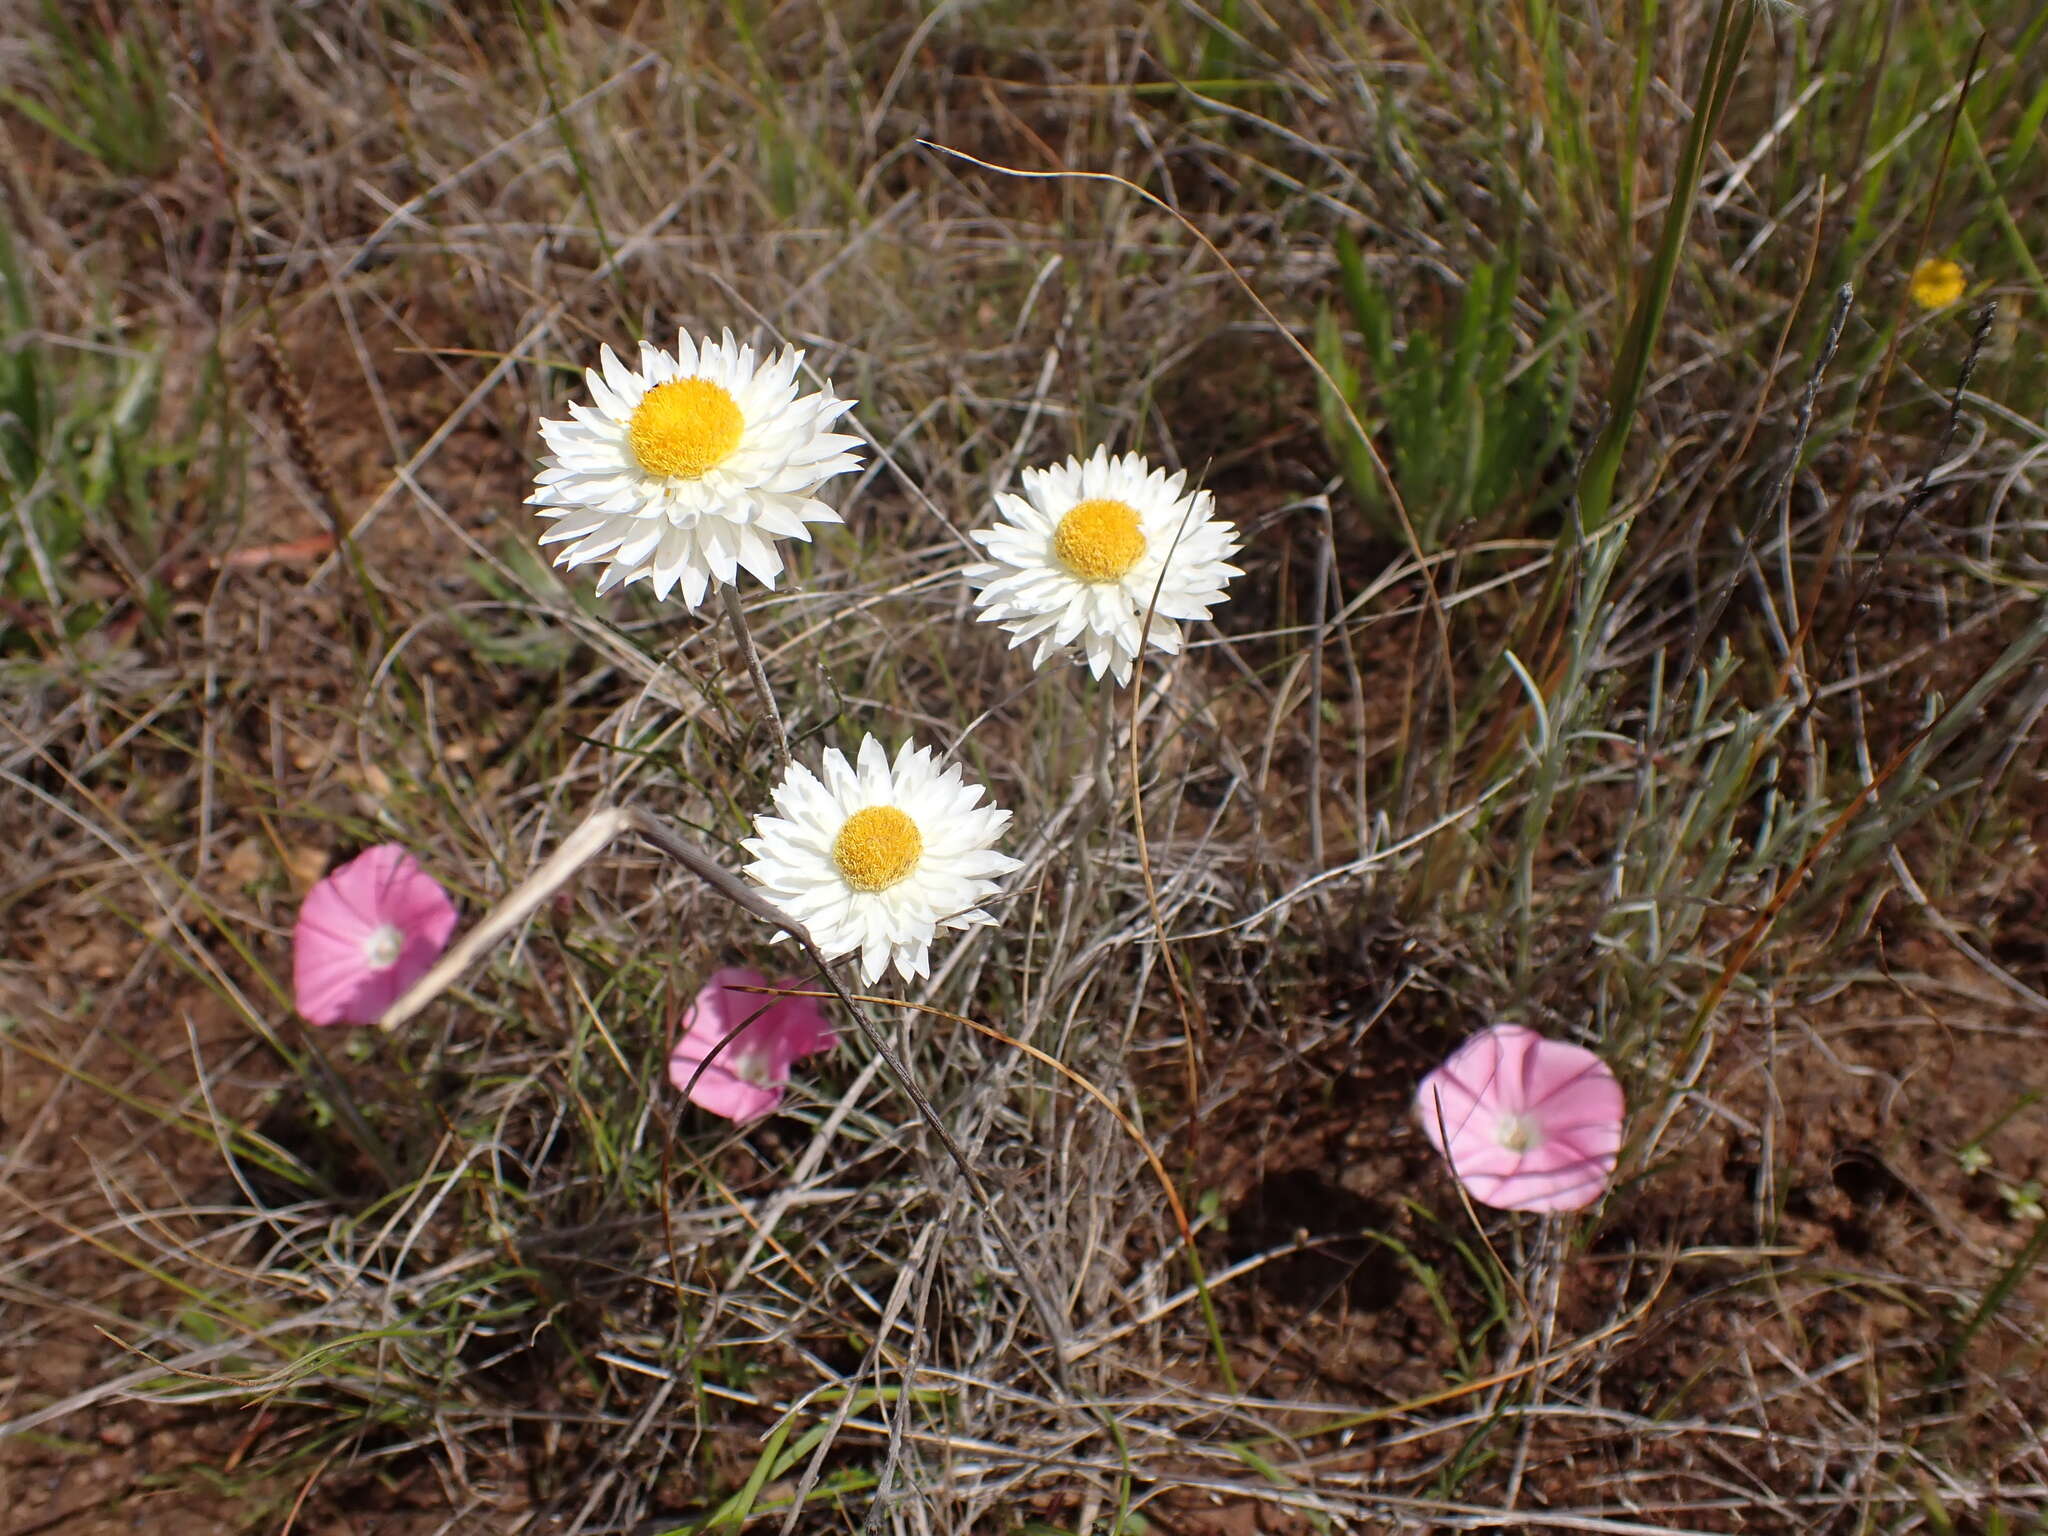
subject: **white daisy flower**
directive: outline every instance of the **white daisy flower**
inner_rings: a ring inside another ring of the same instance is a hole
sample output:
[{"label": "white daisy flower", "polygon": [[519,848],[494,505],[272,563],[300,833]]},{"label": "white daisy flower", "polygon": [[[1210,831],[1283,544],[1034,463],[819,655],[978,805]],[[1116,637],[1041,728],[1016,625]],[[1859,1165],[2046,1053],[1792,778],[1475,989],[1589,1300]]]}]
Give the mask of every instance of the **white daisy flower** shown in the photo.
[{"label": "white daisy flower", "polygon": [[790,347],[758,367],[753,347],[737,345],[729,329],[717,343],[680,333],[675,357],[643,341],[638,372],[624,366],[608,345],[601,352],[602,368],[585,370],[592,404],[570,403],[568,420],[543,419],[539,426],[549,448],[528,501],[554,522],[539,542],[567,544],[555,561],[567,569],[603,559],[598,593],[645,578],[662,600],[679,585],[685,605],[695,610],[713,581],[735,585],[741,567],[772,589],[784,563],[774,541],[781,535],[809,541],[808,523],[838,523],[841,517],[813,495],[824,480],[859,466],[858,438],[826,429],[855,403],[835,397],[829,388],[799,397],[796,381],[802,354]]},{"label": "white daisy flower", "polygon": [[1020,868],[1019,861],[992,849],[1011,813],[979,804],[984,789],[964,782],[959,766],[940,769],[931,751],[903,743],[892,766],[882,745],[871,735],[861,742],[856,770],[836,748],[823,754],[823,780],[792,761],[772,796],[780,816],[760,816],[742,847],[755,858],[744,871],[780,909],[804,925],[828,960],[859,951],[863,981],[872,986],[892,963],[906,981],[928,975],[930,942],[938,928],[965,929],[995,921],[976,905],[998,889],[994,878]]},{"label": "white daisy flower", "polygon": [[1213,518],[1213,497],[1206,489],[1183,495],[1185,472],[1166,475],[1133,453],[1115,458],[1099,447],[1090,459],[1022,471],[1023,496],[1004,493],[995,498],[1004,522],[972,533],[992,560],[966,568],[983,620],[1000,623],[1012,636],[1012,648],[1037,638],[1034,668],[1079,638],[1094,678],[1110,671],[1119,685],[1129,683],[1143,634],[1150,647],[1174,655],[1182,649],[1181,621],[1205,620],[1239,570],[1226,561],[1240,547],[1233,524]]}]

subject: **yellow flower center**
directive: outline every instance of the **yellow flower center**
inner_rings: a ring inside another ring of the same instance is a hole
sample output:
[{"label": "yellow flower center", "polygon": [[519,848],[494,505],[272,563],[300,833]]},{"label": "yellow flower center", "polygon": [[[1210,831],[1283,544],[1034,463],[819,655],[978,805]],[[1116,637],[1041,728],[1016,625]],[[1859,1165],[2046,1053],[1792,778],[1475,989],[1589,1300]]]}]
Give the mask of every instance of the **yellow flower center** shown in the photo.
[{"label": "yellow flower center", "polygon": [[1147,546],[1136,509],[1119,499],[1091,498],[1077,503],[1062,518],[1053,535],[1053,552],[1073,574],[1089,582],[1115,581],[1127,573],[1144,554]]},{"label": "yellow flower center", "polygon": [[1951,259],[1935,257],[1925,259],[1915,268],[1910,281],[1910,294],[1915,303],[1924,309],[1933,310],[1944,308],[1962,298],[1966,285],[1965,274],[1960,265]]},{"label": "yellow flower center", "polygon": [[848,818],[833,843],[832,859],[847,885],[862,893],[876,893],[892,887],[913,873],[923,853],[923,839],[915,822],[905,813],[892,805],[865,807]]},{"label": "yellow flower center", "polygon": [[719,384],[700,376],[662,383],[647,392],[633,412],[629,427],[630,444],[637,461],[649,474],[695,480],[724,461],[737,449],[744,430],[744,418],[733,396]]}]

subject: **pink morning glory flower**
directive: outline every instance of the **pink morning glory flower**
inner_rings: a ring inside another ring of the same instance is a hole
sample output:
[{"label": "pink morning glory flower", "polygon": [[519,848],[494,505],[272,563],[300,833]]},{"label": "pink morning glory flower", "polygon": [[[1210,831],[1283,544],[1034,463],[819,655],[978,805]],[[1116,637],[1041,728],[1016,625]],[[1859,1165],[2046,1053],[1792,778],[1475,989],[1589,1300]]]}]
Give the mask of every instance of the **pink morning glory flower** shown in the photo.
[{"label": "pink morning glory flower", "polygon": [[1622,1141],[1624,1102],[1621,1086],[1605,1063],[1588,1049],[1548,1039],[1521,1025],[1495,1025],[1468,1041],[1423,1080],[1417,1095],[1417,1109],[1427,1136],[1448,1159],[1453,1172],[1475,1202],[1506,1210],[1561,1211],[1584,1208],[1600,1198],[1614,1170]]},{"label": "pink morning glory flower", "polygon": [[390,844],[373,847],[320,880],[305,897],[294,932],[294,976],[298,1013],[314,1024],[373,1023],[440,956],[457,924],[457,912],[446,892],[402,846]]},{"label": "pink morning glory flower", "polygon": [[[740,989],[769,987],[762,973],[744,968],[725,968],[713,973],[684,1017],[683,1034],[669,1057],[669,1076],[675,1087],[703,1109],[740,1123],[760,1117],[778,1107],[795,1060],[833,1047],[838,1039],[815,1000]],[[800,979],[787,978],[773,985],[786,990],[805,987]],[[720,1042],[737,1030],[738,1036],[718,1050]],[[701,1074],[696,1069],[709,1058]]]}]

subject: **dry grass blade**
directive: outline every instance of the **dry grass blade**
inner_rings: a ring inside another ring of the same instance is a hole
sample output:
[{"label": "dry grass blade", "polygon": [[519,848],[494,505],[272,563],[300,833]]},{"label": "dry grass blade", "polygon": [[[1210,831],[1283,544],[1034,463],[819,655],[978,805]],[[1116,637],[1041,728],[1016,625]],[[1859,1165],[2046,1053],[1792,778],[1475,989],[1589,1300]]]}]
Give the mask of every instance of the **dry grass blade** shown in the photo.
[{"label": "dry grass blade", "polygon": [[[0,1],[0,999],[0,1470],[13,1527],[103,1528],[1071,1536],[1517,1529],[2012,1536],[2048,1495],[2043,1374],[2048,713],[2048,319],[2040,307],[2048,13],[1916,3],[1374,6],[902,7],[808,0],[462,7],[429,0],[157,8]],[[845,392],[864,461],[821,493],[837,518],[707,613],[551,564],[532,510],[543,421],[573,420],[601,347],[730,328]],[[734,870],[788,753],[930,744],[1005,811],[1016,870],[894,999],[852,985]],[[1162,578],[1136,627],[1153,654],[1124,694],[980,621],[965,566],[1025,471],[1102,445],[1199,482],[1239,542],[1226,600],[1191,620]],[[1469,1200],[1415,1112],[1415,1085],[1476,1029],[1507,1020],[1598,1051],[1627,1091],[1629,1157],[1597,1205],[1542,1219]],[[329,870],[394,843],[444,887],[465,926],[375,1030],[318,1029],[294,1014],[298,917]],[[697,1056],[775,1103],[737,1123],[692,1098],[672,1052],[708,979],[792,949],[838,1045],[781,1071],[752,1051]]]}]

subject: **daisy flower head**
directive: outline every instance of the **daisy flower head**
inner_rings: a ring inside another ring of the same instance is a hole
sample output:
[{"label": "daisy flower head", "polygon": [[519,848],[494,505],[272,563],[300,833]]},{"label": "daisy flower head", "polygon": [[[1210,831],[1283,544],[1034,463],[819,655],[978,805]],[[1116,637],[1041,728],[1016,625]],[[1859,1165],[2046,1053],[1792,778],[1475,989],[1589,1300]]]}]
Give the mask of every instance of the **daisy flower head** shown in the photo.
[{"label": "daisy flower head", "polygon": [[320,880],[308,893],[300,909],[293,935],[295,1004],[299,1013],[312,1024],[373,1023],[434,964],[457,926],[458,914],[445,889],[399,844],[375,846]]},{"label": "daisy flower head", "polygon": [[966,569],[982,619],[1003,625],[1014,647],[1037,639],[1033,667],[1079,640],[1094,678],[1109,672],[1120,686],[1129,682],[1142,645],[1172,655],[1183,649],[1182,622],[1205,620],[1239,570],[1227,561],[1240,547],[1233,524],[1213,517],[1213,496],[1206,490],[1184,491],[1185,471],[1168,475],[1135,454],[1113,457],[1101,447],[1090,458],[1022,472],[1023,495],[997,494],[1000,523],[972,534],[991,559]]},{"label": "daisy flower head", "polygon": [[597,592],[646,579],[661,600],[679,587],[686,606],[696,609],[713,582],[734,585],[742,568],[771,588],[784,567],[777,538],[809,539],[808,524],[841,521],[815,494],[824,481],[859,466],[858,438],[828,429],[854,402],[837,398],[830,389],[798,395],[799,351],[789,347],[762,361],[727,330],[717,342],[680,333],[675,355],[643,341],[636,371],[605,346],[599,367],[585,371],[591,403],[571,402],[567,420],[543,419],[539,426],[548,448],[528,502],[554,524],[541,535],[541,545],[562,544],[555,563],[566,568],[603,561]]},{"label": "daisy flower head", "polygon": [[859,952],[863,982],[872,986],[892,964],[906,982],[929,974],[929,946],[939,928],[963,930],[995,921],[977,905],[997,890],[996,878],[1020,867],[1020,862],[993,849],[1011,813],[982,803],[983,787],[965,782],[959,766],[941,768],[931,750],[904,742],[892,763],[879,740],[865,736],[852,765],[836,748],[824,752],[821,776],[792,761],[772,795],[776,815],[762,815],[742,846],[754,859],[743,871],[777,907],[805,926],[827,960]]}]

